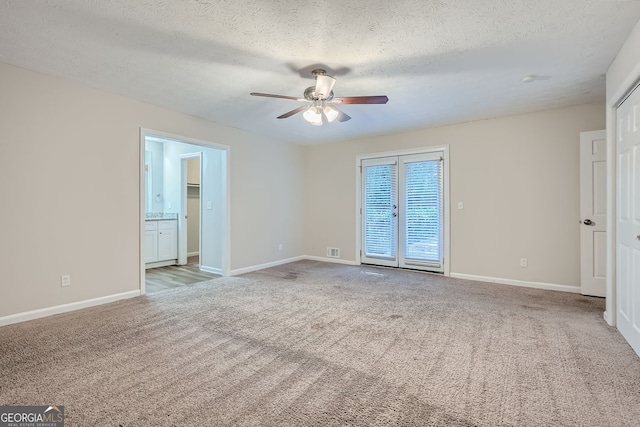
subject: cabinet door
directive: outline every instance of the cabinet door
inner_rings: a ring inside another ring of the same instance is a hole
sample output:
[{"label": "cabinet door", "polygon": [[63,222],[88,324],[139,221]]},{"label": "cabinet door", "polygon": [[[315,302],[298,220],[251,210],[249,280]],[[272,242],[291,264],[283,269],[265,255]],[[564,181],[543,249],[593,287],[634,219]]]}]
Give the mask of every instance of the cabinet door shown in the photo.
[{"label": "cabinet door", "polygon": [[155,230],[150,230],[144,232],[144,259],[146,263],[154,262],[158,260],[158,232]]},{"label": "cabinet door", "polygon": [[177,229],[160,229],[158,232],[157,249],[158,261],[168,260],[177,258]]}]

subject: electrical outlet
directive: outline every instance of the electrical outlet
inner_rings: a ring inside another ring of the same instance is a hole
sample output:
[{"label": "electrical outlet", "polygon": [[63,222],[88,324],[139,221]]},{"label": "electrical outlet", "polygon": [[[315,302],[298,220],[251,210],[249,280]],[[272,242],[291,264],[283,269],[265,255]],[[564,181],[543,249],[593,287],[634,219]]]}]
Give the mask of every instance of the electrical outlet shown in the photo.
[{"label": "electrical outlet", "polygon": [[283,250],[283,245],[281,242],[278,246],[278,250],[281,251]]},{"label": "electrical outlet", "polygon": [[70,275],[62,275],[61,278],[61,286],[63,287],[70,286],[71,284],[70,279]]},{"label": "electrical outlet", "polygon": [[464,203],[462,202],[458,202],[457,207],[460,210],[464,209]]},{"label": "electrical outlet", "polygon": [[527,258],[521,258],[520,261],[520,267],[526,268],[527,266],[528,268],[528,262]]}]

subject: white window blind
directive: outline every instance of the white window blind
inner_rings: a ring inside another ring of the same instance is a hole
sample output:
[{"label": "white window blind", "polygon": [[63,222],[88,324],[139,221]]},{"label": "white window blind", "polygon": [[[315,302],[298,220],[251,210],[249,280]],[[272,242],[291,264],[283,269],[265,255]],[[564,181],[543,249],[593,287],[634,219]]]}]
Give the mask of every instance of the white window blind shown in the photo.
[{"label": "white window blind", "polygon": [[439,264],[442,257],[441,250],[442,222],[442,164],[441,159],[424,161],[408,162],[404,165],[405,174],[404,179],[405,183],[404,200],[404,216],[403,221],[405,237],[404,258],[408,260],[414,260]]},{"label": "white window blind", "polygon": [[364,166],[364,210],[363,214],[364,224],[364,252],[367,257],[396,258],[396,236],[397,230],[395,214],[397,199],[397,164],[392,164]]}]

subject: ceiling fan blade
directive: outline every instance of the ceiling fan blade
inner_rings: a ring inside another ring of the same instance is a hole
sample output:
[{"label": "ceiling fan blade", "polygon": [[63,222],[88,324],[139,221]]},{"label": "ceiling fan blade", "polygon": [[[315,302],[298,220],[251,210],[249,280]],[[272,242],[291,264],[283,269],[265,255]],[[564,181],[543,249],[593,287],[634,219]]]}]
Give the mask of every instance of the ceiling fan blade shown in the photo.
[{"label": "ceiling fan blade", "polygon": [[355,96],[353,97],[347,97],[333,98],[330,102],[341,104],[385,104],[389,101],[387,96]]},{"label": "ceiling fan blade", "polygon": [[325,75],[317,75],[316,78],[315,95],[322,99],[327,99],[330,95],[336,80],[335,78]]},{"label": "ceiling fan blade", "polygon": [[297,108],[281,115],[276,118],[281,119],[287,118],[304,110],[308,108],[310,106],[306,105],[304,105],[302,106]]},{"label": "ceiling fan blade", "polygon": [[336,120],[340,122],[345,122],[351,119],[351,117],[345,113],[339,110],[339,114],[336,119]]},{"label": "ceiling fan blade", "polygon": [[280,95],[263,93],[252,92],[250,95],[255,96],[267,97],[285,99],[300,101],[306,101],[306,99],[289,96]]}]

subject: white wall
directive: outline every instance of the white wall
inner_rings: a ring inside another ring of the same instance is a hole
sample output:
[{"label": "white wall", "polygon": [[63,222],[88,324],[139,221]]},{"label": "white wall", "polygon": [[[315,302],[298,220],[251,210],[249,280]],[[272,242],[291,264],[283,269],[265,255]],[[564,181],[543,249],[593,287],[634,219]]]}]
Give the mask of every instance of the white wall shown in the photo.
[{"label": "white wall", "polygon": [[[305,147],[305,247],[307,255],[324,257],[328,246],[341,248],[342,259],[355,261],[356,241],[355,159],[356,155],[450,144],[451,230],[451,273],[579,287],[579,132],[605,128],[604,104],[597,103],[567,108],[390,135]],[[519,267],[519,258],[528,258],[529,268]],[[455,208],[458,201],[464,202],[464,211]]]},{"label": "white wall", "polygon": [[[0,105],[0,127],[2,131],[0,165],[0,194],[2,201],[0,221],[5,227],[0,242],[0,269],[3,273],[0,317],[138,290],[140,273],[139,138],[141,127],[223,144],[230,145],[231,214],[230,227],[230,268],[234,270],[302,254],[302,237],[300,149],[238,130],[63,80],[0,63],[2,98]],[[61,288],[59,277],[64,274],[71,274],[71,287]],[[277,251],[278,242],[284,244],[285,251]]]},{"label": "white wall", "polygon": [[[200,265],[208,267],[227,274],[223,266],[226,248],[226,241],[221,240],[227,221],[227,215],[225,199],[227,199],[227,155],[226,151],[205,149],[202,158],[202,180],[200,188],[201,212],[201,244]],[[252,221],[258,221],[260,218],[253,217]],[[211,203],[211,210],[207,207]],[[302,239],[301,235],[295,236]]]},{"label": "white wall", "polygon": [[607,152],[608,158],[607,166],[608,170],[608,186],[607,209],[609,213],[607,223],[607,272],[607,298],[605,318],[610,325],[616,325],[616,259],[616,242],[615,238],[616,228],[616,160],[616,131],[617,127],[616,118],[616,108],[626,94],[640,79],[640,20],[632,31],[609,68],[606,77],[607,119],[607,138],[608,148]]},{"label": "white wall", "polygon": [[640,20],[635,26],[619,52],[607,71],[606,80],[607,102],[613,97],[618,97],[622,95],[621,91],[626,91],[629,85],[636,80],[640,74]]}]

